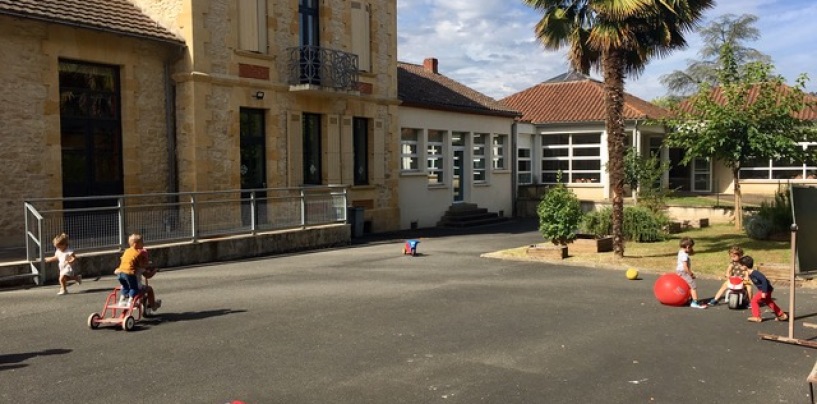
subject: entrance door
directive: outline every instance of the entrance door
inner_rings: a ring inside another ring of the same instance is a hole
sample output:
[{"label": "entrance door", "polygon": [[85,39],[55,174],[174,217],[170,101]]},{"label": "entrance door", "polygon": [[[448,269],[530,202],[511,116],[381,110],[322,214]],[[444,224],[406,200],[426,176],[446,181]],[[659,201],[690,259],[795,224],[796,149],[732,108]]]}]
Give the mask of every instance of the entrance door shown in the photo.
[{"label": "entrance door", "polygon": [[453,170],[452,186],[453,194],[453,202],[462,202],[464,199],[464,182],[465,178],[464,174],[465,154],[465,134],[462,133],[452,132]]},{"label": "entrance door", "polygon": [[265,225],[267,220],[266,207],[267,192],[262,189],[267,188],[266,175],[265,137],[265,110],[240,108],[240,157],[241,161],[240,172],[241,189],[248,191],[240,193],[243,201],[241,205],[242,213],[242,225],[247,226],[251,225],[252,211],[252,206],[249,199],[253,193],[248,190],[254,190],[255,204],[255,225]]},{"label": "entrance door", "polygon": [[711,192],[711,160],[704,158],[695,158],[692,163],[692,191],[697,192]]},{"label": "entrance door", "polygon": [[680,162],[684,157],[685,153],[684,149],[676,148],[671,148],[668,150],[670,163],[669,176],[669,190],[691,191],[691,186],[690,182],[691,176],[690,165],[681,165]]}]

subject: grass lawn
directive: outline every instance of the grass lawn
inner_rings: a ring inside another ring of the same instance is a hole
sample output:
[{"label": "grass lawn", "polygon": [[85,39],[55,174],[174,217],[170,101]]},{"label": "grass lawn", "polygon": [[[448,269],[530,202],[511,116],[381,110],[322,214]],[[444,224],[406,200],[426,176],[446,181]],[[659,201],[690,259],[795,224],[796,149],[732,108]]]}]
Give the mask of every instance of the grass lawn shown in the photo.
[{"label": "grass lawn", "polygon": [[[669,272],[675,270],[676,256],[679,249],[678,243],[681,238],[687,236],[695,240],[695,253],[692,257],[692,269],[698,275],[704,277],[717,277],[722,276],[729,261],[728,250],[731,245],[740,245],[747,254],[754,258],[756,264],[778,264],[789,266],[791,262],[790,245],[789,241],[762,241],[749,239],[743,231],[736,230],[733,225],[722,224],[700,229],[691,229],[684,232],[672,235],[665,241],[653,243],[644,243],[626,242],[624,258],[618,259],[612,252],[602,253],[571,253],[567,259],[559,261],[567,264],[615,268],[623,270],[632,267],[644,272]],[[514,259],[528,259],[525,246],[503,251],[487,255],[492,257]]]}]

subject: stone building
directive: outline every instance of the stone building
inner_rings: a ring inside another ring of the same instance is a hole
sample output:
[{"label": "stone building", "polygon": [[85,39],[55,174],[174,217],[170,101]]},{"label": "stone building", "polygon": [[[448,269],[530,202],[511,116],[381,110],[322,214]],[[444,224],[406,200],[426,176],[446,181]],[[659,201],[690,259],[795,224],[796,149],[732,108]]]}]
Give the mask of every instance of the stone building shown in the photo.
[{"label": "stone building", "polygon": [[396,171],[398,166],[397,117],[396,1],[292,0],[54,0],[30,1],[0,0],[0,53],[4,60],[0,82],[5,90],[0,97],[0,149],[6,171],[0,202],[0,248],[23,244],[23,200],[37,198],[295,187],[332,184],[348,184],[350,204],[362,207],[371,231],[392,230],[399,226]]}]

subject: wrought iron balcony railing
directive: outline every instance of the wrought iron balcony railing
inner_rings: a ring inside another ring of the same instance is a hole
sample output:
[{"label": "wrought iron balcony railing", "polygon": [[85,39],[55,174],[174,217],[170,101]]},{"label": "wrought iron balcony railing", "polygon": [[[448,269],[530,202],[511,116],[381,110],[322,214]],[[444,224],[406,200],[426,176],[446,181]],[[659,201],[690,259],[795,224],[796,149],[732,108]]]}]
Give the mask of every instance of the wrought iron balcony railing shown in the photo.
[{"label": "wrought iron balcony railing", "polygon": [[301,46],[287,49],[289,56],[287,65],[288,75],[288,84],[293,85],[310,84],[339,90],[352,91],[357,91],[359,75],[358,66],[358,55],[350,53],[316,46]]}]

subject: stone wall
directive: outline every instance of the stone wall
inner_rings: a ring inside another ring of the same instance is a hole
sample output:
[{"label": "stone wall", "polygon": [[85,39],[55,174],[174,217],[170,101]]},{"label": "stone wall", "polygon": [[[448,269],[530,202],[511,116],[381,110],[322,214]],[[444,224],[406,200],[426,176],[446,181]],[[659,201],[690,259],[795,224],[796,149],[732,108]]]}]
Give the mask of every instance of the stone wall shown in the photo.
[{"label": "stone wall", "polygon": [[170,52],[168,45],[99,32],[0,16],[0,56],[7,61],[0,70],[0,123],[0,153],[4,166],[3,191],[0,195],[0,206],[4,213],[0,218],[0,248],[24,245],[23,200],[35,198],[62,198],[62,184],[59,73],[59,61],[63,59],[119,66],[120,75],[124,189],[128,193],[166,192],[169,178],[169,172],[165,115],[164,61]]}]

